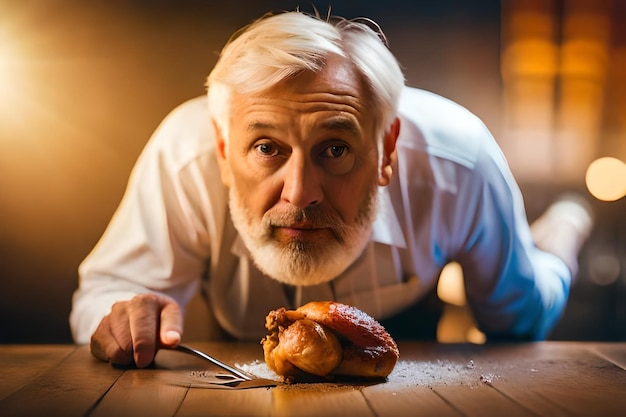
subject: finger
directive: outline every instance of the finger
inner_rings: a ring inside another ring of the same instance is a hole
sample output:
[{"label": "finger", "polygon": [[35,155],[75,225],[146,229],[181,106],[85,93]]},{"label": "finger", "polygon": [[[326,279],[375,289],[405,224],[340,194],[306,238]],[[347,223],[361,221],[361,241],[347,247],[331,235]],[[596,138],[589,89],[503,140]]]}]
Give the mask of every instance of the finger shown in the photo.
[{"label": "finger", "polygon": [[108,318],[108,316],[101,321],[91,337],[90,344],[90,350],[93,355],[97,358],[104,361],[108,361],[108,356],[106,353],[104,333],[103,327],[105,327],[104,323]]},{"label": "finger", "polygon": [[183,315],[179,305],[174,300],[167,298],[162,298],[163,303],[160,318],[161,322],[160,329],[160,337],[161,345],[165,347],[175,347],[180,341],[182,336],[183,320]]},{"label": "finger", "polygon": [[132,358],[133,350],[132,336],[130,330],[129,315],[128,311],[130,303],[129,301],[120,301],[113,304],[109,317],[110,333],[115,340],[120,349],[124,351],[128,356]]},{"label": "finger", "polygon": [[135,364],[140,368],[148,366],[153,360],[156,352],[156,348],[158,325],[158,319],[160,315],[160,305],[157,294],[143,294],[133,298],[130,302],[128,310],[129,318],[129,324]]},{"label": "finger", "polygon": [[132,352],[126,352],[120,347],[110,331],[110,326],[111,320],[110,315],[103,319],[94,333],[91,338],[90,345],[91,353],[97,358],[104,361],[110,362],[117,365],[128,365],[133,363]]}]

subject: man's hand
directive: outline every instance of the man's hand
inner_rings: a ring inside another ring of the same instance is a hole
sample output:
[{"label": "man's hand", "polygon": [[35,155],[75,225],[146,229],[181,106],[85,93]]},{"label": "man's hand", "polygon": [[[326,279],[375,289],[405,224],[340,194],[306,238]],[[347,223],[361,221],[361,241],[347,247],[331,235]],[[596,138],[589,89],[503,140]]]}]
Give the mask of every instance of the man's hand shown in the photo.
[{"label": "man's hand", "polygon": [[137,295],[128,301],[117,302],[112,306],[110,314],[104,317],[91,338],[91,351],[94,356],[100,359],[118,365],[129,365],[134,362],[137,367],[142,368],[151,364],[159,347],[174,347],[181,341],[183,317],[179,305],[172,299],[168,297],[151,293]]}]

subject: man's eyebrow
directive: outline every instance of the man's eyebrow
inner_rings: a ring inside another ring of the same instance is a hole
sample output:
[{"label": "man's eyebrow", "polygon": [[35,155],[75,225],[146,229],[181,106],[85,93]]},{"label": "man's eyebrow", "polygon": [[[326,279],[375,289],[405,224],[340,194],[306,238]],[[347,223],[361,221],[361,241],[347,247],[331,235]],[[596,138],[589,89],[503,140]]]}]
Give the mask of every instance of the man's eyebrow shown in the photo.
[{"label": "man's eyebrow", "polygon": [[270,123],[259,121],[254,121],[249,124],[248,123],[247,130],[250,131],[268,129],[275,129],[276,127],[275,125]]},{"label": "man's eyebrow", "polygon": [[[351,119],[343,118],[333,118],[322,121],[319,126],[319,127],[326,130],[333,130],[346,131],[355,134],[359,134],[361,130],[357,123]],[[248,124],[247,129],[249,131],[262,130],[277,129],[277,126],[271,123],[262,121],[254,121]]]},{"label": "man's eyebrow", "polygon": [[355,121],[345,118],[332,118],[323,121],[320,125],[321,128],[329,130],[340,130],[347,131],[354,134],[360,134],[361,130]]}]

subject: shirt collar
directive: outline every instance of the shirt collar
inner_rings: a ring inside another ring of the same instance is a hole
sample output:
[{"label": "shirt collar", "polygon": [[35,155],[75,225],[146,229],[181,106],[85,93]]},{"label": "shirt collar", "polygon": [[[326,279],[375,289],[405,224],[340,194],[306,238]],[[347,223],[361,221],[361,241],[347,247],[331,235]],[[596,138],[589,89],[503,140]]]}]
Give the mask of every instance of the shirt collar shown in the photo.
[{"label": "shirt collar", "polygon": [[371,241],[391,246],[402,248],[406,248],[406,242],[403,231],[398,220],[389,192],[389,187],[378,187],[378,213],[373,225]]}]

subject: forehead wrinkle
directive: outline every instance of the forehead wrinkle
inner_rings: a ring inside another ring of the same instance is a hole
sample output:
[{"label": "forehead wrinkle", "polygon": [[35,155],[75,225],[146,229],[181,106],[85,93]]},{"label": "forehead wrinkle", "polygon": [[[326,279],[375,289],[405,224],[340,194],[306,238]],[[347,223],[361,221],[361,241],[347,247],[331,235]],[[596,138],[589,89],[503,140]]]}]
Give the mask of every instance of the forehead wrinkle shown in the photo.
[{"label": "forehead wrinkle", "polygon": [[[335,116],[336,117],[326,118],[315,124],[317,129],[321,129],[329,131],[342,131],[357,136],[361,134],[361,128],[358,123],[358,122],[349,117]],[[279,129],[279,125],[270,122],[258,120],[255,120],[247,124],[246,129],[249,132],[253,132],[261,130],[274,130]]]}]

